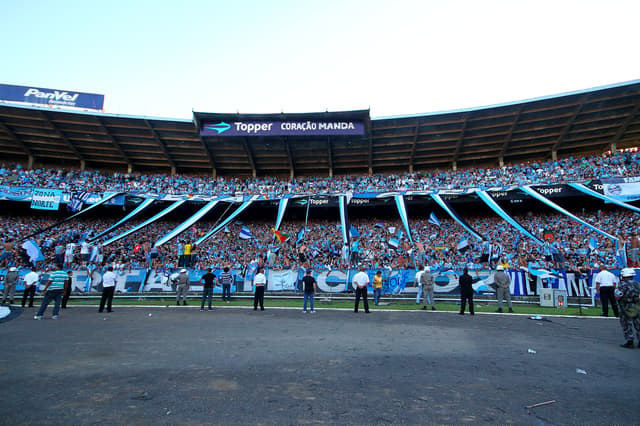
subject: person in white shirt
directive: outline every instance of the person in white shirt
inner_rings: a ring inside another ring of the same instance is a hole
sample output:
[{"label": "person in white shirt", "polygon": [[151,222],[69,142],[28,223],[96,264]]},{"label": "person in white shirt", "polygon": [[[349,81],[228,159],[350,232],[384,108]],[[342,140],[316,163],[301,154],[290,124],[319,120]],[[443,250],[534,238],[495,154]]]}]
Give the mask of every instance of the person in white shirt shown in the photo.
[{"label": "person in white shirt", "polygon": [[419,304],[421,299],[422,293],[422,285],[420,284],[420,280],[421,276],[424,272],[424,266],[420,265],[417,272],[416,272],[414,280],[414,284],[418,289],[416,297],[416,304]]},{"label": "person in white shirt", "polygon": [[356,295],[354,309],[354,313],[358,312],[360,298],[362,297],[365,310],[365,313],[370,313],[369,309],[367,295],[367,288],[370,281],[368,274],[365,271],[364,265],[359,265],[359,272],[354,275],[352,282],[356,290]]},{"label": "person in white shirt", "polygon": [[33,307],[34,298],[36,289],[36,285],[39,280],[39,275],[35,268],[28,273],[24,276],[23,280],[25,285],[25,289],[23,293],[22,301],[21,304],[23,309],[26,305],[27,297],[29,300],[29,307]]},{"label": "person in white shirt", "polygon": [[65,248],[64,261],[64,267],[66,268],[70,268],[73,266],[74,260],[74,254],[75,246],[77,246],[73,243],[68,243]]},{"label": "person in white shirt", "polygon": [[114,294],[116,283],[116,275],[113,271],[113,267],[109,265],[107,272],[103,275],[102,282],[103,288],[102,295],[100,303],[99,312],[102,313],[104,309],[106,302],[107,308],[107,312],[112,312],[112,302]]},{"label": "person in white shirt", "polygon": [[90,258],[91,251],[91,247],[87,241],[85,240],[84,239],[81,243],[80,248],[80,253],[83,264],[84,265],[85,265],[89,262]]},{"label": "person in white shirt", "polygon": [[607,270],[606,266],[603,264],[599,266],[600,272],[593,278],[596,288],[596,293],[600,293],[600,298],[602,305],[602,316],[608,317],[608,306],[610,302],[615,316],[619,316],[618,308],[615,297],[615,290],[618,280],[616,276]]},{"label": "person in white shirt", "polygon": [[264,312],[264,293],[267,281],[266,276],[264,273],[264,267],[259,267],[253,281],[255,287],[254,298],[254,311],[257,310],[258,303],[260,306],[260,310]]}]

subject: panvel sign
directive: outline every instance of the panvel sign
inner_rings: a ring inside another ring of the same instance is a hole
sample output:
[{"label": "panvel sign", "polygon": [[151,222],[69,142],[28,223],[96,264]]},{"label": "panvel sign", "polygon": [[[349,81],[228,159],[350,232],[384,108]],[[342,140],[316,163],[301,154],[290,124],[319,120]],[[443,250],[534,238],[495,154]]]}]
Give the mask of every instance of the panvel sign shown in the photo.
[{"label": "panvel sign", "polygon": [[231,121],[203,122],[201,127],[200,136],[229,137],[264,136],[294,136],[339,135],[365,135],[365,129],[364,122],[357,120],[337,120],[307,120],[285,121],[269,121],[259,120]]},{"label": "panvel sign", "polygon": [[103,110],[104,95],[60,90],[34,87],[30,86],[20,86],[0,84],[0,99],[2,100],[54,106],[70,107]]}]

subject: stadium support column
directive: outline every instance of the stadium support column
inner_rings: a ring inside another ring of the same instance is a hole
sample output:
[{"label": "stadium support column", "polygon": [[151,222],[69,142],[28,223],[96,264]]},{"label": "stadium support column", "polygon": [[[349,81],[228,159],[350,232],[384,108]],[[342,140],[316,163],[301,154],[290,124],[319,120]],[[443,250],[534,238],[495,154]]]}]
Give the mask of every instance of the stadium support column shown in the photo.
[{"label": "stadium support column", "polygon": [[332,149],[332,145],[330,137],[327,137],[328,160],[329,170],[329,178],[333,178],[333,160]]},{"label": "stadium support column", "polygon": [[499,166],[501,169],[504,165],[504,156],[502,155],[500,155],[498,159],[499,161]]},{"label": "stadium support column", "polygon": [[552,150],[551,155],[552,153],[552,161],[557,161],[557,150]]},{"label": "stadium support column", "polygon": [[373,175],[373,148],[372,133],[373,132],[369,131],[368,144],[368,175],[371,176]]},{"label": "stadium support column", "polygon": [[453,161],[452,164],[452,169],[454,172],[457,171],[457,161]]},{"label": "stadium support column", "polygon": [[612,142],[610,145],[610,150],[612,154],[616,152],[616,142]]},{"label": "stadium support column", "polygon": [[35,157],[31,154],[29,154],[28,157],[28,162],[27,169],[30,170],[33,168],[34,158]]},{"label": "stadium support column", "polygon": [[84,171],[86,167],[86,163],[84,159],[81,159],[80,162],[80,170],[83,171]]}]

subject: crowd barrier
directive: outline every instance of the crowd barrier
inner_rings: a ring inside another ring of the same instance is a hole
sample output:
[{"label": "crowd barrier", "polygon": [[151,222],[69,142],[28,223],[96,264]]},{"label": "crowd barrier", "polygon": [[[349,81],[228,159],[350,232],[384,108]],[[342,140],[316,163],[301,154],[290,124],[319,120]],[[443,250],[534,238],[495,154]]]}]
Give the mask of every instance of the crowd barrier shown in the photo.
[{"label": "crowd barrier", "polygon": [[[565,271],[545,272],[536,271],[535,275],[523,270],[513,269],[507,271],[511,278],[511,286],[510,291],[512,296],[538,296],[541,288],[549,288],[567,291],[568,297],[592,297],[593,286],[591,274],[583,275]],[[117,278],[116,293],[169,293],[175,291],[175,285],[170,278],[176,271],[140,269],[116,271]],[[337,294],[353,291],[352,278],[358,270],[314,270],[312,274],[316,279],[318,293]],[[416,270],[411,269],[383,269],[383,295],[396,295],[415,296],[419,290],[414,284]],[[268,292],[297,292],[302,290],[303,269],[291,270],[266,269]],[[73,270],[72,291],[78,293],[102,292],[102,272],[97,270]],[[459,271],[432,272],[435,279],[434,293],[438,295],[459,295]],[[477,294],[494,293],[493,277],[494,271],[486,270],[478,270],[470,273],[474,279],[473,288]],[[252,280],[256,270],[248,267],[248,270],[230,270],[234,276],[234,283],[231,288],[232,292],[253,292]],[[188,269],[191,291],[202,291],[202,285],[199,280],[206,271],[198,269]],[[30,269],[21,268],[19,281],[16,287],[17,292],[25,288],[22,278]],[[4,278],[8,269],[0,270],[0,288],[4,289]],[[49,274],[41,275],[39,286],[41,290]],[[377,270],[371,269],[367,271],[371,279]],[[221,293],[221,286],[216,286],[213,293]],[[218,277],[223,270],[213,270]],[[612,270],[617,276],[620,271]],[[369,292],[373,291],[370,284]]]}]

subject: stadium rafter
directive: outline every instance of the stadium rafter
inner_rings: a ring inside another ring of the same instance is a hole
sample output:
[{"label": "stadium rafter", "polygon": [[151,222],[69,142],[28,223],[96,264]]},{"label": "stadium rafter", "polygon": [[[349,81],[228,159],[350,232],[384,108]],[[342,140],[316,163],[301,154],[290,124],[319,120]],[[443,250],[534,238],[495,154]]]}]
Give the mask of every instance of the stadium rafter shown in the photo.
[{"label": "stadium rafter", "polygon": [[19,105],[0,101],[0,155],[4,163],[18,163],[31,167],[70,167],[137,172],[194,174],[214,176],[328,176],[427,171],[435,169],[500,166],[504,164],[543,161],[574,155],[600,154],[611,149],[623,149],[640,145],[640,80],[593,89],[501,105],[437,113],[371,119],[368,110],[298,114],[240,114],[239,117],[269,118],[306,117],[310,119],[356,117],[364,122],[366,131],[363,136],[277,136],[234,138],[199,135],[199,119],[234,115],[193,112],[193,120],[150,118]]}]

